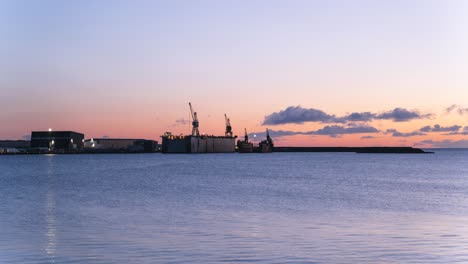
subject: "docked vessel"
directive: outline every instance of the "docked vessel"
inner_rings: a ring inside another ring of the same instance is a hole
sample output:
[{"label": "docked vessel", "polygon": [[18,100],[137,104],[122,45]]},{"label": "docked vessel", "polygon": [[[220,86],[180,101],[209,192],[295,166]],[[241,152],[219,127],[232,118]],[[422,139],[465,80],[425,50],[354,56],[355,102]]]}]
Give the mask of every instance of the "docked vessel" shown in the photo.
[{"label": "docked vessel", "polygon": [[199,131],[199,123],[197,113],[193,111],[191,103],[189,103],[192,120],[192,135],[174,135],[168,131],[162,136],[162,153],[231,153],[235,152],[235,142],[236,136],[233,136],[232,129],[229,118],[225,115],[226,131],[224,136],[201,135]]},{"label": "docked vessel", "polygon": [[273,151],[274,145],[273,141],[270,136],[269,134],[269,130],[267,128],[266,130],[266,140],[264,140],[260,142],[258,147],[254,148],[254,151],[260,153],[270,153]]},{"label": "docked vessel", "polygon": [[244,140],[238,140],[237,145],[237,149],[239,153],[252,153],[254,149],[253,143],[249,142],[247,131],[245,128],[245,133]]}]

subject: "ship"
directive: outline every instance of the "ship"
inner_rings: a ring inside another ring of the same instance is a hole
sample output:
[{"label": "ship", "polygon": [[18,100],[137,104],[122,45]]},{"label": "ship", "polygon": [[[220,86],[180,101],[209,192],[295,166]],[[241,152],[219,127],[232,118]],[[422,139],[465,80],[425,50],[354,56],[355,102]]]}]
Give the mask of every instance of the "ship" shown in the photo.
[{"label": "ship", "polygon": [[254,148],[253,143],[249,142],[248,136],[246,128],[245,129],[245,133],[244,140],[238,140],[237,145],[237,149],[239,153],[253,153]]},{"label": "ship", "polygon": [[259,144],[259,146],[254,148],[254,152],[261,153],[269,153],[273,152],[274,144],[269,134],[269,130],[267,128],[266,130],[266,140],[261,141]]},{"label": "ship", "polygon": [[197,115],[197,112],[193,111],[191,103],[189,103],[190,111],[192,119],[192,133],[189,135],[174,135],[170,132],[167,132],[162,135],[162,147],[161,152],[164,153],[235,153],[235,141],[238,136],[233,136],[232,128],[230,122],[230,120],[225,113],[226,132],[224,136],[205,135],[201,135],[199,131],[199,123]]}]

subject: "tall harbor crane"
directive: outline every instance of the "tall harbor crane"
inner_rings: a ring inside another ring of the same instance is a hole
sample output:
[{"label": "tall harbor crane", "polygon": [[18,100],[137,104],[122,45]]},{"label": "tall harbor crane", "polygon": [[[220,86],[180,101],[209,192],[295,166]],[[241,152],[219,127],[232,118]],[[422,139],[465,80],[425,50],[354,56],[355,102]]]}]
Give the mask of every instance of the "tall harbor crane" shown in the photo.
[{"label": "tall harbor crane", "polygon": [[191,110],[192,122],[192,136],[200,136],[199,129],[199,123],[197,115],[197,113],[193,111],[193,109],[191,104],[189,101],[190,112]]},{"label": "tall harbor crane", "polygon": [[232,128],[230,123],[230,119],[228,118],[226,114],[225,113],[225,117],[226,127],[225,136],[230,137],[232,137],[233,133],[232,132]]}]

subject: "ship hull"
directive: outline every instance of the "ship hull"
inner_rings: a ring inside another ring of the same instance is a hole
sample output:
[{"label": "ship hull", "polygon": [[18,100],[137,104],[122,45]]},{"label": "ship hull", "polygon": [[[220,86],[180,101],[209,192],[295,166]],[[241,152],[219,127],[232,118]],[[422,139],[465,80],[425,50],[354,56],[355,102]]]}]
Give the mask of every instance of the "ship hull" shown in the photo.
[{"label": "ship hull", "polygon": [[253,153],[254,149],[253,144],[249,142],[241,141],[239,141],[237,145],[238,147],[238,152],[241,153]]}]

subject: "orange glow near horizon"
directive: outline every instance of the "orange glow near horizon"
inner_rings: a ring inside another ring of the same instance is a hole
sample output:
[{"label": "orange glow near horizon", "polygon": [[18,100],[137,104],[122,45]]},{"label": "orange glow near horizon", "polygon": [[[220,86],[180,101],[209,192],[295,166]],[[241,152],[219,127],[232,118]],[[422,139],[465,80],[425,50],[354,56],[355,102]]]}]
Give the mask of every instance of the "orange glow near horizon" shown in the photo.
[{"label": "orange glow near horizon", "polygon": [[[468,51],[468,4],[462,1],[431,1],[430,5],[415,1],[390,1],[384,4],[370,1],[355,3],[312,1],[257,2],[247,5],[242,2],[212,4],[208,2],[188,1],[183,10],[177,1],[147,1],[136,4],[79,1],[73,4],[49,2],[37,6],[8,1],[4,6],[0,26],[3,38],[0,44],[0,107],[0,139],[26,139],[32,130],[71,130],[84,133],[88,137],[142,138],[159,140],[166,130],[178,135],[191,133],[188,103],[192,103],[199,116],[201,133],[224,135],[224,113],[230,117],[234,133],[242,137],[244,127],[251,133],[262,133],[266,128],[312,134],[328,125],[357,126],[349,122],[333,123],[328,120],[296,124],[262,125],[265,116],[295,106],[322,111],[329,115],[343,117],[349,114],[370,112],[377,115],[396,108],[435,114],[431,118],[413,119],[405,123],[379,119],[357,124],[371,126],[380,132],[372,134],[345,134],[334,137],[323,135],[273,137],[278,146],[414,146],[431,139],[438,146],[468,146],[468,135],[445,135],[441,133],[428,133],[422,136],[396,137],[386,131],[393,128],[402,133],[412,133],[426,126],[438,124],[445,127],[456,125],[467,127],[468,111],[446,113],[446,108],[454,104],[468,110]],[[448,144],[437,144],[448,139]],[[362,138],[371,135],[376,138]]]}]

